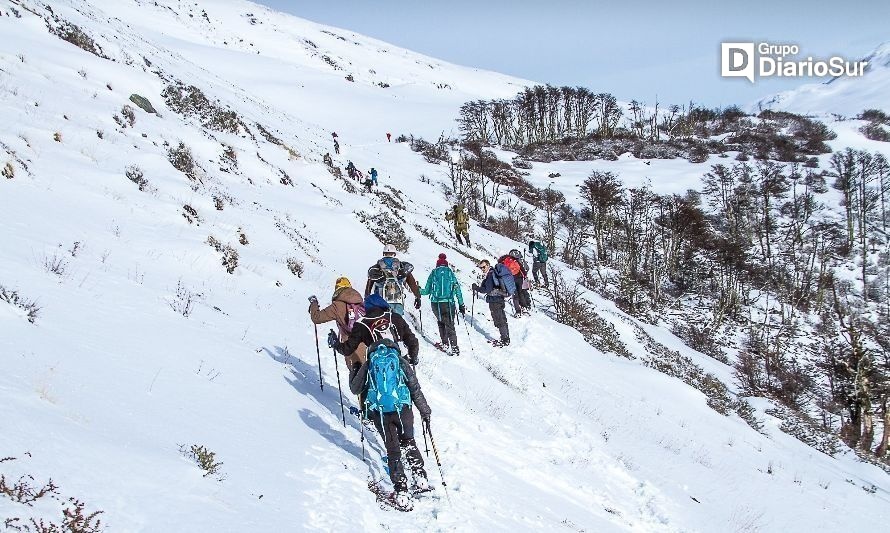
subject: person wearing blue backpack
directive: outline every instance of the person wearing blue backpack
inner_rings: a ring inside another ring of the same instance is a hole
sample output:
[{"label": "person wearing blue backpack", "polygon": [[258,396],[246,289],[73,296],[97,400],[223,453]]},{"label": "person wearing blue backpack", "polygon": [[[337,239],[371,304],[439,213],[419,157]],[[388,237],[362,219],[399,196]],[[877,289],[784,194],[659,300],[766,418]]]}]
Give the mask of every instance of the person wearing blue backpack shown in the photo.
[{"label": "person wearing blue backpack", "polygon": [[[388,339],[382,339],[368,346],[368,360],[361,364],[355,364],[350,370],[349,389],[359,397],[365,410],[365,415],[373,424],[383,439],[386,451],[389,476],[395,490],[394,503],[400,510],[411,510],[412,492],[423,492],[431,489],[424,466],[424,462],[414,437],[414,417],[412,403],[417,407],[425,428],[429,427],[431,410],[423,394],[412,365],[402,356],[396,343]],[[415,483],[410,493],[404,466],[401,460],[403,447],[406,461]]]},{"label": "person wearing blue backpack", "polygon": [[450,267],[445,254],[440,252],[435,268],[428,278],[425,287],[420,289],[420,295],[429,295],[434,315],[436,316],[441,341],[440,348],[450,355],[459,355],[455,325],[455,307],[454,303],[455,297],[462,316],[466,311],[460,286],[453,271]]},{"label": "person wearing blue backpack", "polygon": [[476,292],[484,294],[489,307],[494,325],[498,328],[500,335],[500,340],[491,341],[494,346],[508,346],[510,342],[509,330],[505,310],[505,302],[506,298],[515,296],[516,288],[513,274],[505,264],[497,263],[493,268],[489,261],[484,259],[477,265],[484,277],[481,283],[473,284],[472,289]]}]

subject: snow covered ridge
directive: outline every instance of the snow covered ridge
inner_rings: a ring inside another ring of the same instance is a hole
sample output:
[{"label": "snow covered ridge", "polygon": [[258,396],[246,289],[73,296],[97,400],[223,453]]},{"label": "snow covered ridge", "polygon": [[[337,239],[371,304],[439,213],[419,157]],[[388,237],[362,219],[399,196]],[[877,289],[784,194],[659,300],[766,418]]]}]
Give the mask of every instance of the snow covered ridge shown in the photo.
[{"label": "snow covered ridge", "polygon": [[[844,452],[829,458],[777,429],[781,419],[763,413],[775,405],[758,399],[750,402],[762,433],[737,416],[716,413],[705,394],[657,371],[656,351],[672,358],[680,372],[693,364],[733,388],[730,368],[687,347],[665,328],[638,321],[607,299],[585,291],[610,336],[599,348],[549,317],[550,296],[536,292],[537,314],[509,322],[514,341],[509,351],[493,349],[484,341],[495,331],[482,301],[460,327],[461,357],[448,358],[432,348],[436,326],[428,305],[410,315],[422,340],[418,377],[433,410],[432,425],[451,499],[446,501],[432,456],[425,458],[437,491],[405,514],[380,510],[366,483],[384,478],[379,439],[365,431],[368,462],[363,462],[359,420],[350,416],[342,426],[333,354],[317,347],[304,307],[312,293],[326,301],[339,274],[359,285],[383,246],[363,220],[378,220],[405,233],[406,253],[422,282],[443,250],[457,270],[467,298],[476,258],[491,258],[521,244],[471,225],[473,248],[457,247],[443,217],[450,178],[445,166],[426,162],[403,143],[386,143],[385,132],[438,136],[464,101],[513,96],[525,82],[430,60],[341,30],[325,28],[241,2],[52,2],[52,14],[39,2],[0,1],[0,228],[5,236],[0,253],[0,417],[5,423],[0,449],[5,486],[56,487],[30,507],[0,488],[0,517],[6,527],[65,521],[65,507],[86,532],[100,520],[107,531],[197,531],[404,530],[482,531],[503,530],[681,531],[863,529],[888,520],[886,474]],[[342,152],[333,162],[380,170],[380,188],[371,194],[320,162],[332,146],[330,132],[338,131]],[[534,163],[530,179],[547,181],[547,172],[590,173],[569,163]],[[700,178],[699,167],[677,160],[672,188]],[[643,161],[618,161],[623,178],[643,180]],[[59,37],[76,34],[66,22],[93,39],[96,54]],[[558,261],[569,284],[579,274]],[[69,30],[49,33],[47,17]],[[321,56],[355,69],[338,71]]]},{"label": "snow covered ridge", "polygon": [[758,110],[763,109],[785,110],[810,115],[826,116],[833,114],[849,117],[856,117],[865,109],[878,109],[886,112],[890,111],[890,103],[887,98],[887,88],[890,83],[890,42],[885,42],[861,60],[869,62],[864,75],[858,78],[834,78],[823,83],[806,84],[796,89],[785,91],[759,101],[752,107]]}]

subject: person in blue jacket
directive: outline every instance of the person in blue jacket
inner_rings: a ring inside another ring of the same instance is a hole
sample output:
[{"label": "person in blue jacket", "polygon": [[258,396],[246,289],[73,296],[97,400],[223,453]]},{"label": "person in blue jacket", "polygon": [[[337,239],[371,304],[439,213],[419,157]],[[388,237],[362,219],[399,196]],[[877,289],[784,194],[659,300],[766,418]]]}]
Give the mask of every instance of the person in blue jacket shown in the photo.
[{"label": "person in blue jacket", "polygon": [[501,340],[492,342],[497,346],[508,346],[510,342],[509,330],[505,310],[505,299],[515,294],[515,286],[512,273],[501,262],[492,267],[489,261],[484,259],[477,265],[484,277],[481,283],[473,284],[472,289],[476,292],[485,294],[494,325],[498,328]]}]

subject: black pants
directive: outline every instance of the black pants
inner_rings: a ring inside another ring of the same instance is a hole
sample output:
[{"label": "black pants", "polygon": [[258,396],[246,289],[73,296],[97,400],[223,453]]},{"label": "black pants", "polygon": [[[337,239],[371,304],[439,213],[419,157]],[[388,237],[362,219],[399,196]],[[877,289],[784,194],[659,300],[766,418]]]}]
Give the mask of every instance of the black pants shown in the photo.
[{"label": "black pants", "polygon": [[532,272],[535,283],[539,283],[539,277],[538,275],[540,271],[543,278],[545,286],[549,286],[549,282],[548,277],[546,266],[546,262],[533,261],[533,265]]},{"label": "black pants", "polygon": [[514,276],[514,280],[516,285],[516,293],[512,299],[515,311],[518,314],[530,310],[531,306],[531,299],[528,290],[522,288],[525,281],[525,276]]},{"label": "black pants", "polygon": [[[459,230],[455,227],[455,233],[459,244],[464,244],[469,247],[470,246],[470,242],[468,229],[464,228],[463,230]],[[462,239],[463,236],[463,241]]]},{"label": "black pants", "polygon": [[406,491],[408,487],[407,477],[401,460],[402,448],[405,448],[405,455],[406,461],[415,478],[419,477],[426,478],[423,459],[417,447],[414,437],[414,420],[413,409],[409,406],[405,406],[400,413],[387,413],[383,415],[382,420],[379,412],[371,410],[368,415],[383,438],[386,451],[390,478],[396,491]]},{"label": "black pants", "polygon": [[433,302],[432,305],[433,312],[437,319],[439,332],[442,345],[447,346],[457,347],[457,337],[454,319],[454,308],[452,303],[448,302]]},{"label": "black pants", "polygon": [[505,303],[503,299],[490,302],[488,304],[494,325],[499,329],[500,339],[503,343],[509,343],[510,339],[509,332],[505,310]]}]

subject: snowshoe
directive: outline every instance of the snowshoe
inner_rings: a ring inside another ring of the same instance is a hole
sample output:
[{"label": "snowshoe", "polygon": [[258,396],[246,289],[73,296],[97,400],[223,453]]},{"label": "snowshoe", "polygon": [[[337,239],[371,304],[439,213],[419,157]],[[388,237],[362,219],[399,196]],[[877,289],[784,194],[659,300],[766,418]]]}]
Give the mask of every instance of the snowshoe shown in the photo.
[{"label": "snowshoe", "polygon": [[430,484],[427,478],[418,476],[415,479],[414,485],[411,488],[411,493],[415,495],[433,491],[434,487]]},{"label": "snowshoe", "polygon": [[376,500],[380,505],[381,509],[391,508],[404,512],[408,512],[413,510],[413,501],[410,494],[404,491],[400,492],[390,491],[380,486],[379,482],[370,481],[368,485],[369,490],[376,496]]}]

